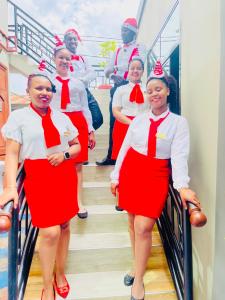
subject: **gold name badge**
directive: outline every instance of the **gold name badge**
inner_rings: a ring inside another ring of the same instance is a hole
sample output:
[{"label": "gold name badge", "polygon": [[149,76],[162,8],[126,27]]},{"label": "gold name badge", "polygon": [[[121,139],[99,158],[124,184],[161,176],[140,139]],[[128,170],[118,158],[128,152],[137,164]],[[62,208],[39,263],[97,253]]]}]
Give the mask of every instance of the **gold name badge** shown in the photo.
[{"label": "gold name badge", "polygon": [[166,135],[163,133],[158,132],[156,135],[157,138],[162,139],[166,139]]}]

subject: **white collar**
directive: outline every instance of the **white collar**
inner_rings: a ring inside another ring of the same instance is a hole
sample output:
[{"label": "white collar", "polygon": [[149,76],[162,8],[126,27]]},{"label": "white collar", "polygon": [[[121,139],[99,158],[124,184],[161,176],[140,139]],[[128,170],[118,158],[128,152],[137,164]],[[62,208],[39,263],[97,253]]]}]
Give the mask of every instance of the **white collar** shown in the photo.
[{"label": "white collar", "polygon": [[55,77],[59,76],[61,79],[65,80],[70,79],[70,76],[63,77],[57,73],[56,72]]},{"label": "white collar", "polygon": [[130,81],[129,81],[128,85],[129,85],[133,88],[136,84],[140,84],[138,85],[142,86],[142,82],[141,81],[136,83],[134,83]]},{"label": "white collar", "polygon": [[167,108],[167,110],[160,115],[157,115],[157,116],[152,113],[152,110],[150,110],[149,114],[149,118],[151,118],[155,121],[159,120],[160,118],[164,118],[169,112],[169,108]]},{"label": "white collar", "polygon": [[122,47],[122,48],[126,48],[130,47],[130,46],[135,44],[136,42],[136,40],[135,40],[131,41],[131,42],[127,44],[123,44]]}]

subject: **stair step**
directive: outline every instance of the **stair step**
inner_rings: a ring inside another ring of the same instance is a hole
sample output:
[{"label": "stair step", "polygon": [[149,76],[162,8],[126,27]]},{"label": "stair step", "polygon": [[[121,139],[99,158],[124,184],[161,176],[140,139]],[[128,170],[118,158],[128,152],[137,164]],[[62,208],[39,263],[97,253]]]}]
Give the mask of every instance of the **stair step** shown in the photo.
[{"label": "stair step", "polygon": [[[122,270],[123,271],[97,272],[73,274],[67,274],[67,278],[69,282],[71,287],[71,291],[67,298],[68,300],[91,299],[95,300],[110,299],[126,299],[130,296],[130,292],[131,288],[124,286],[123,282],[123,278],[126,271]],[[163,269],[159,269],[146,272],[145,283],[146,299],[169,300],[178,299],[175,297],[174,289],[173,285],[171,281],[170,274]],[[25,300],[30,300],[29,294],[32,294],[32,300],[40,299],[40,295],[41,291],[42,281],[40,277],[33,276],[28,279],[28,287],[26,293]],[[96,284],[96,278],[98,278],[98,284]],[[150,286],[149,282],[150,278],[152,281]],[[57,300],[61,299],[58,296]]]},{"label": "stair step", "polygon": [[[76,217],[71,220],[71,233],[89,234],[90,233],[113,233],[124,232],[128,230],[127,220],[127,216],[125,213],[121,212],[116,212],[115,210],[115,214],[101,215],[96,214],[90,215],[89,215],[87,219],[80,219]],[[154,231],[157,231],[157,226],[154,226]]]},{"label": "stair step", "polygon": [[83,177],[85,182],[90,181],[94,182],[105,181],[110,181],[110,179],[109,175],[112,171],[114,167],[115,166],[98,166],[94,164],[89,164],[83,167]]},{"label": "stair step", "polygon": [[85,187],[83,190],[83,204],[86,205],[94,205],[92,204],[101,205],[108,204],[115,205],[116,201],[116,198],[112,195],[109,187],[109,183],[108,182],[106,187],[94,187],[96,188]]},{"label": "stair step", "polygon": [[93,162],[100,161],[105,158],[107,154],[107,150],[106,147],[100,148],[101,147],[96,147],[98,148],[89,151],[88,158],[89,162]]},{"label": "stair step", "polygon": [[[132,267],[132,259],[131,250],[127,236],[126,241],[122,243],[120,248],[117,243],[116,243],[111,241],[111,246],[108,241],[108,247],[102,248],[99,247],[99,243],[92,248],[90,243],[87,249],[78,246],[73,247],[73,240],[70,244],[70,248],[81,248],[78,250],[69,250],[68,256],[67,267],[67,273],[70,274],[84,273],[88,271],[93,272],[113,271],[128,270]],[[156,245],[152,247],[151,257],[149,258],[147,268],[152,270],[157,269],[165,268],[167,265],[166,259],[163,248],[161,245],[156,244]],[[30,272],[30,276],[34,276],[41,275],[40,263],[38,254],[36,249],[33,259],[32,266]],[[102,244],[106,244],[105,240],[102,240]]]}]

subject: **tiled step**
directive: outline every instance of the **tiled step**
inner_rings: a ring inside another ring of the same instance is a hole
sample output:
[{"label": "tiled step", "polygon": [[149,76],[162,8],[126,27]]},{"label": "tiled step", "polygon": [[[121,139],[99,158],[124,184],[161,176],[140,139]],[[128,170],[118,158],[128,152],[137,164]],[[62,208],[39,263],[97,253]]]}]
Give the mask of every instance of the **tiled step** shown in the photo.
[{"label": "tiled step", "polygon": [[109,204],[113,205],[116,203],[116,199],[111,193],[109,186],[109,184],[108,183],[106,187],[91,188],[93,187],[85,187],[83,190],[83,204],[86,205],[91,205],[95,204],[98,205]]},{"label": "tiled step", "polygon": [[97,147],[94,149],[89,151],[89,159],[88,157],[89,162],[94,162],[103,160],[106,156],[107,155],[107,151],[106,147],[100,148],[101,147]]},{"label": "tiled step", "polygon": [[[125,213],[121,212],[116,212],[115,210],[115,214],[107,214],[109,215],[97,214],[89,215],[87,219],[80,219],[76,216],[71,222],[71,232],[74,233],[86,234],[93,233],[115,233],[124,232],[128,230],[127,221],[127,217]],[[157,231],[157,226],[155,226],[153,231]]]},{"label": "tiled step", "polygon": [[[67,274],[75,274],[88,272],[97,272],[112,271],[129,270],[132,265],[132,258],[128,234],[124,234],[119,236],[115,234],[108,236],[107,234],[98,236],[97,234],[92,237],[88,236],[89,242],[85,241],[83,242],[83,246],[75,243],[76,237],[74,237],[70,243],[70,248],[68,256],[67,269]],[[164,255],[164,251],[161,245],[159,245],[157,236],[156,234],[153,244],[151,256],[148,262],[148,269],[152,270],[164,268],[167,266],[166,259]],[[32,269],[31,267],[30,275],[41,275],[39,260],[36,250],[33,260]],[[97,235],[98,241],[92,242]],[[101,236],[106,239],[100,240]],[[101,248],[101,243],[104,244]]]},{"label": "tiled step", "polygon": [[123,232],[127,230],[127,217],[125,214],[121,213],[116,213],[118,214],[106,215],[89,215],[87,219],[83,219],[83,220],[76,217],[71,221],[71,232],[74,233],[86,234],[87,233],[105,233],[109,232],[114,233]]},{"label": "tiled step", "polygon": [[113,166],[98,166],[94,164],[89,164],[86,166],[84,166],[83,171],[83,175],[84,181],[88,181],[97,182],[101,181],[105,182],[106,181],[110,181],[110,179],[109,175],[113,169],[115,167]]},{"label": "tiled step", "polygon": [[[67,278],[71,286],[71,291],[67,298],[69,300],[73,300],[86,299],[90,300],[115,299],[129,299],[130,293],[130,287],[124,286],[123,282],[123,278],[126,271],[112,271],[108,272],[96,272],[75,274],[67,274]],[[163,269],[158,269],[146,273],[145,279],[145,283],[146,299],[165,300],[172,300],[176,299],[172,282],[171,283],[171,278],[167,272]],[[29,294],[32,294],[32,300],[40,299],[41,287],[42,282],[40,277],[32,276],[29,280],[28,286],[32,288],[27,289],[25,300],[30,300]],[[148,280],[152,280],[151,284]],[[163,284],[163,290],[161,289]],[[57,300],[61,299],[57,297]]]}]

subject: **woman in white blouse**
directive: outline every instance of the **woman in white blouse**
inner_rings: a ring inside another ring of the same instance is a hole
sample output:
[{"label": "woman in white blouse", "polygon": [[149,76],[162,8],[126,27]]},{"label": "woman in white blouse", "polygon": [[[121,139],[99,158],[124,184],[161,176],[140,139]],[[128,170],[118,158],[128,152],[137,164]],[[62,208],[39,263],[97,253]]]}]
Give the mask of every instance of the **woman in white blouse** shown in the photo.
[{"label": "woman in white blouse", "polygon": [[[30,106],[12,112],[2,129],[2,133],[6,140],[5,174],[4,183],[4,189],[3,193],[0,197],[0,206],[13,199],[15,209],[18,205],[18,197],[16,183],[17,168],[19,162],[24,163],[24,166],[26,175],[24,183],[24,187],[33,225],[39,228],[40,237],[39,244],[39,253],[43,278],[43,287],[41,299],[46,300],[55,299],[55,290],[64,298],[68,295],[70,287],[65,277],[64,271],[67,254],[70,233],[69,228],[69,222],[71,218],[75,216],[78,211],[77,194],[77,178],[71,158],[75,158],[80,153],[80,145],[77,137],[79,133],[68,117],[64,114],[49,107],[55,88],[49,78],[44,75],[35,74],[29,76],[27,91],[31,100]],[[53,286],[53,274],[55,266],[54,289]]]},{"label": "woman in white blouse", "polygon": [[144,70],[144,63],[139,57],[135,57],[130,61],[128,68],[128,84],[122,86],[117,89],[113,97],[112,108],[113,113],[115,120],[113,131],[113,140],[112,159],[116,160],[120,149],[124,139],[129,126],[134,118],[136,116],[140,113],[149,109],[149,104],[143,95],[144,91],[141,85],[141,78],[143,74]]},{"label": "woman in white blouse", "polygon": [[81,145],[81,151],[74,161],[76,167],[78,178],[78,199],[79,209],[78,216],[81,218],[86,218],[88,214],[87,210],[83,207],[82,202],[82,164],[88,160],[88,147],[92,150],[95,146],[95,141],[94,130],[92,124],[92,117],[88,105],[87,95],[84,84],[79,80],[69,75],[69,68],[71,64],[71,54],[64,44],[62,44],[56,48],[54,53],[56,69],[56,73],[52,78],[53,81],[56,87],[56,93],[52,102],[50,106],[68,115],[74,125],[77,127],[79,134],[78,138]]},{"label": "woman in white blouse", "polygon": [[170,101],[170,87],[159,62],[158,62],[154,71],[151,75],[147,82],[147,95],[151,108],[148,112],[141,114],[134,119],[129,127],[128,131],[118,156],[114,171],[111,174],[111,190],[115,196],[118,190],[119,198],[119,206],[128,211],[129,228],[134,257],[134,269],[132,273],[125,276],[124,284],[132,285],[131,300],[140,299],[144,299],[144,293],[143,278],[151,249],[152,237],[152,230],[156,220],[160,215],[167,199],[170,170],[169,161],[171,161],[173,184],[175,189],[179,191],[185,208],[187,200],[199,206],[198,200],[194,192],[189,189],[189,182],[187,161],[189,150],[189,131],[187,121],[181,116],[171,113],[168,108],[168,104]]}]

